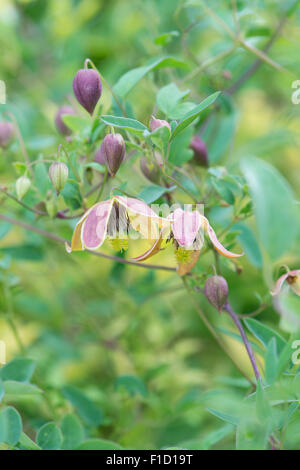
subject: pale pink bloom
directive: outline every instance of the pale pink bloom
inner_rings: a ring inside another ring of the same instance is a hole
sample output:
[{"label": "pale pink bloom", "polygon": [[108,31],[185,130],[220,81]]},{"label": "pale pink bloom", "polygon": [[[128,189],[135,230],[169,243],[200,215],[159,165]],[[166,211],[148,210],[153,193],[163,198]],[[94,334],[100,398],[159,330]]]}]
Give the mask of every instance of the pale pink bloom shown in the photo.
[{"label": "pale pink bloom", "polygon": [[145,202],[134,198],[120,196],[116,195],[112,199],[100,202],[91,207],[83,216],[79,221],[76,226],[73,234],[71,247],[67,245],[67,252],[82,250],[86,249],[95,250],[101,247],[107,236],[111,238],[127,238],[129,225],[135,230],[140,233],[146,238],[150,239],[154,239],[158,238],[158,227],[160,218],[157,215]]},{"label": "pale pink bloom", "polygon": [[280,276],[275,285],[275,289],[270,293],[274,296],[279,294],[285,282],[286,281],[292,290],[299,296],[300,296],[300,269],[296,270],[294,270],[286,272],[286,273],[281,276]]}]

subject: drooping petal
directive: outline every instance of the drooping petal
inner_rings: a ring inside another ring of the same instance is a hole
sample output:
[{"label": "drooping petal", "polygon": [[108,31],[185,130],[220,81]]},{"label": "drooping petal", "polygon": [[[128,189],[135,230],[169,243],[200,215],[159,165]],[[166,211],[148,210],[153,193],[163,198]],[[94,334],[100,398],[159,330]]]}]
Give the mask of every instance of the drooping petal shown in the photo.
[{"label": "drooping petal", "polygon": [[73,251],[80,251],[84,249],[84,247],[81,240],[81,234],[82,226],[86,219],[88,214],[88,212],[83,215],[83,216],[76,225],[73,234],[71,243],[71,247],[67,242],[65,245],[67,252],[70,253]]},{"label": "drooping petal", "polygon": [[179,262],[177,268],[177,273],[181,276],[183,276],[190,272],[191,270],[195,265],[198,259],[200,254],[200,250],[187,250],[189,254],[189,259],[185,262]]},{"label": "drooping petal", "polygon": [[244,255],[244,253],[238,254],[228,251],[219,241],[213,229],[210,225],[207,219],[203,215],[202,217],[204,221],[204,227],[209,237],[215,248],[219,253],[228,258],[238,258]]},{"label": "drooping petal", "polygon": [[173,231],[174,237],[177,241],[180,246],[185,247],[191,247],[200,229],[202,221],[202,217],[198,211],[185,211],[179,208],[174,211],[173,216]]},{"label": "drooping petal", "polygon": [[300,270],[293,270],[287,272],[281,276],[280,276],[275,285],[275,289],[270,293],[274,296],[275,296],[279,294],[285,281],[287,281],[293,291],[299,296],[300,296]]},{"label": "drooping petal", "polygon": [[282,287],[286,279],[288,278],[289,274],[290,273],[286,273],[281,276],[280,276],[275,285],[275,288],[272,292],[271,290],[271,295],[276,296],[274,295],[278,295],[281,290]]},{"label": "drooping petal", "polygon": [[112,201],[104,201],[95,205],[90,209],[89,213],[84,222],[81,233],[81,238],[82,244],[85,248],[94,250],[100,247],[103,243],[106,237],[108,223],[112,207]]},{"label": "drooping petal", "polygon": [[161,230],[158,238],[150,248],[150,249],[141,255],[135,258],[132,259],[135,261],[144,261],[150,258],[159,252],[162,248],[162,244],[167,234],[168,229],[163,229],[165,230]]},{"label": "drooping petal", "polygon": [[159,236],[159,232],[158,229],[160,225],[160,217],[143,201],[133,198],[121,196],[114,196],[114,198],[118,203],[126,208],[127,212],[131,225],[137,232],[141,233],[144,238],[149,239],[153,239],[157,240]]}]

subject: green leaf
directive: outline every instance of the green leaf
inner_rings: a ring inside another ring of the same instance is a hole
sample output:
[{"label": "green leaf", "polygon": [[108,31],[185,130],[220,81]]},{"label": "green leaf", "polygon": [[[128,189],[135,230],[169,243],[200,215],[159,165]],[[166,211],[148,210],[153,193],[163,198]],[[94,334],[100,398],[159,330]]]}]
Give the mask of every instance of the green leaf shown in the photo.
[{"label": "green leaf", "polygon": [[217,98],[219,96],[220,92],[218,91],[211,95],[205,99],[197,106],[187,113],[183,119],[177,125],[172,133],[171,139],[173,139],[178,135],[188,126],[200,115],[202,111],[212,104]]},{"label": "green leaf", "polygon": [[193,128],[191,127],[186,129],[186,130],[176,137],[171,141],[169,157],[168,161],[172,163],[177,166],[180,166],[190,160],[193,156],[193,151],[189,147],[193,134]]},{"label": "green leaf", "polygon": [[84,442],[79,446],[78,445],[77,450],[122,450],[122,447],[118,444],[114,442],[109,440],[99,439],[91,439]]},{"label": "green leaf", "polygon": [[179,446],[180,445],[182,449],[195,450],[209,450],[213,446],[235,430],[234,426],[230,424],[227,424],[222,427],[209,433],[204,438],[200,440],[198,439],[194,439],[187,441],[180,442]]},{"label": "green leaf", "polygon": [[143,133],[144,131],[148,131],[147,127],[143,124],[138,121],[133,119],[109,115],[104,115],[100,116],[100,118],[104,123],[110,126],[116,127],[133,132],[139,134]]},{"label": "green leaf", "polygon": [[142,380],[141,380],[137,377],[129,375],[118,377],[115,384],[116,388],[120,388],[122,387],[126,389],[129,393],[129,394],[133,396],[137,394],[139,394],[144,397],[148,396],[148,392],[146,386]]},{"label": "green leaf", "polygon": [[266,395],[265,391],[262,385],[261,380],[259,380],[257,384],[256,393],[256,410],[257,418],[261,421],[265,420],[270,417],[271,413],[271,408],[269,405]]},{"label": "green leaf", "polygon": [[78,184],[74,182],[67,182],[63,189],[61,193],[67,206],[74,210],[79,209],[82,205],[82,198],[79,189]]},{"label": "green leaf", "polygon": [[41,450],[41,447],[40,447],[33,441],[23,432],[22,431],[19,441],[20,446],[24,449],[24,448],[28,450]]},{"label": "green leaf", "polygon": [[210,408],[206,408],[207,411],[218,418],[224,421],[236,426],[239,422],[239,418],[235,416]]},{"label": "green leaf", "polygon": [[169,192],[173,191],[176,187],[177,186],[173,186],[168,188],[159,186],[160,185],[151,185],[142,189],[138,195],[138,198],[143,200],[148,204],[149,204],[155,201],[161,197],[161,196],[167,192]]},{"label": "green leaf", "polygon": [[[45,198],[49,189],[51,189],[51,183],[48,175],[48,171],[45,164],[41,161],[41,162],[34,165],[34,179],[35,185],[39,193],[43,199]],[[42,157],[39,158],[42,160]]]},{"label": "green leaf", "polygon": [[241,244],[244,251],[251,264],[258,268],[261,268],[263,263],[262,256],[260,249],[255,236],[249,226],[242,222],[239,222],[232,227],[233,230],[237,230],[241,233],[237,237],[237,239]]},{"label": "green leaf", "polygon": [[267,347],[265,355],[265,376],[267,384],[271,385],[275,382],[277,375],[277,366],[278,358],[277,353],[276,340],[274,336],[270,341]]},{"label": "green leaf", "polygon": [[85,395],[81,391],[76,388],[72,386],[67,386],[63,388],[62,392],[64,396],[74,407],[80,416],[88,425],[93,426],[99,426],[102,421],[103,415],[102,417],[102,412],[99,407],[98,407]]},{"label": "green leaf", "polygon": [[15,399],[19,399],[27,396],[40,394],[44,392],[43,391],[35,385],[26,383],[19,382],[12,380],[6,380],[8,381],[4,381],[5,397],[6,400]]},{"label": "green leaf", "polygon": [[63,419],[60,426],[63,437],[62,450],[70,450],[74,449],[79,446],[82,441],[84,437],[84,433],[83,428],[80,422],[77,417],[73,414],[66,414]]},{"label": "green leaf", "polygon": [[170,83],[172,84],[167,85],[159,90],[156,97],[156,101],[159,109],[169,117],[173,118],[172,115],[172,111],[176,106],[183,98],[189,94],[190,90],[180,91],[174,83]]},{"label": "green leaf", "polygon": [[85,163],[85,168],[91,168],[99,172],[100,173],[104,173],[105,171],[105,166],[97,162],[90,162],[86,164]]},{"label": "green leaf", "polygon": [[164,57],[153,61],[148,65],[136,68],[131,70],[124,74],[114,86],[114,91],[120,98],[124,98],[144,76],[151,71],[159,68],[168,67],[187,68],[186,64],[179,60],[172,57]]},{"label": "green leaf", "polygon": [[247,157],[242,160],[241,167],[249,186],[254,205],[254,212],[260,240],[263,244],[264,248],[273,260],[278,258],[290,249],[296,238],[299,231],[299,212],[296,208],[292,191],[286,180],[283,177],[275,168],[268,163],[254,157]]},{"label": "green leaf", "polygon": [[58,427],[55,423],[47,423],[41,427],[38,432],[37,437],[37,442],[38,446],[45,450],[55,450],[60,449],[62,442],[62,436],[61,432]]},{"label": "green leaf", "polygon": [[169,43],[171,42],[174,37],[177,37],[181,34],[176,30],[172,30],[174,31],[167,32],[160,35],[155,38],[154,42],[155,44],[164,46]]},{"label": "green leaf", "polygon": [[69,128],[70,129],[75,132],[80,132],[84,131],[91,126],[90,121],[80,116],[74,115],[68,114],[70,115],[65,114],[61,116],[63,121]]},{"label": "green leaf", "polygon": [[252,318],[244,319],[244,322],[253,335],[267,348],[268,345],[271,339],[274,337],[276,341],[277,350],[279,355],[287,343],[278,333],[269,327],[256,320]]},{"label": "green leaf", "polygon": [[20,382],[29,382],[33,374],[35,367],[35,363],[33,360],[24,358],[19,358],[13,360],[4,366],[0,370],[0,377],[3,380],[12,380]]},{"label": "green leaf", "polygon": [[20,438],[22,430],[22,421],[20,416],[16,409],[12,407],[7,407],[0,411],[0,441],[12,446],[15,446],[18,442]]}]

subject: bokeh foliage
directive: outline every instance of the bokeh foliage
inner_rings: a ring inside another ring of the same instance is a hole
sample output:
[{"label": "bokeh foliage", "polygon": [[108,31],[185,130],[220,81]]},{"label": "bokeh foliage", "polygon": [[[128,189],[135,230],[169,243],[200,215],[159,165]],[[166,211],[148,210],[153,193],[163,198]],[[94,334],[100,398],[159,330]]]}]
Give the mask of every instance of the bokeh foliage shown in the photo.
[{"label": "bokeh foliage", "polygon": [[[291,366],[286,374],[291,355],[291,339],[300,339],[300,300],[291,291],[283,294],[280,316],[269,294],[283,264],[300,269],[299,205],[295,204],[300,198],[299,129],[299,106],[292,104],[292,82],[300,76],[299,52],[300,10],[297,1],[254,0],[250,3],[245,1],[155,0],[22,0],[2,0],[0,7],[0,78],[7,84],[7,105],[1,105],[0,113],[11,112],[17,118],[31,160],[52,158],[62,138],[55,129],[54,118],[59,105],[74,102],[71,80],[86,58],[90,58],[124,101],[129,115],[147,125],[153,110],[163,119],[180,119],[191,107],[219,89],[223,91],[213,112],[205,111],[195,123],[181,134],[169,154],[172,165],[189,165],[192,155],[188,145],[193,133],[200,131],[207,144],[211,168],[196,173],[200,188],[213,188],[208,215],[217,231],[221,233],[243,206],[245,190],[254,205],[243,210],[252,217],[233,223],[224,242],[241,244],[247,255],[236,263],[219,260],[230,289],[230,299],[236,311],[246,314],[268,304],[256,320],[248,319],[248,332],[266,376],[266,386],[249,395],[249,385],[212,338],[200,318],[180,279],[175,273],[137,268],[83,253],[68,255],[62,245],[0,220],[0,339],[6,343],[8,364],[0,369],[0,438],[3,448],[47,449],[88,448],[104,449],[181,447],[191,449],[268,448],[270,433],[280,441],[272,444],[292,449],[300,449],[299,371]],[[252,376],[249,360],[228,316],[218,314],[201,294],[195,294],[199,304],[218,330],[243,371]],[[75,221],[41,219],[0,195],[0,212],[70,240]],[[262,51],[284,18],[282,26],[268,54],[283,70],[279,70],[263,62],[239,87],[239,80],[259,58],[232,39],[224,27],[207,10],[207,6],[233,30],[238,26],[247,44]],[[127,163],[120,170],[118,183],[131,194],[160,201],[163,194],[155,193],[139,170],[138,161],[142,151],[132,157],[135,169]],[[21,169],[22,151],[16,140],[0,156],[0,185],[13,184]],[[47,166],[35,165],[37,192],[30,191],[24,200],[30,205],[45,198],[51,186],[47,176]],[[212,271],[214,254],[210,251],[198,261],[199,287]],[[108,89],[104,87],[100,113],[120,115]],[[73,148],[72,158],[80,160],[81,152],[92,152],[94,147],[85,141],[85,131],[80,126],[82,140]],[[63,201],[75,211],[80,204],[70,182]],[[141,78],[129,91],[130,77],[121,78],[126,72],[139,67]],[[167,250],[154,258],[157,263],[174,266],[173,254]],[[174,88],[165,90],[172,82],[183,94],[174,105]],[[192,192],[197,190],[192,182],[181,175],[183,184]],[[167,57],[173,57],[163,68],[152,66]],[[277,331],[280,337],[274,340],[269,328]],[[108,244],[104,251],[114,253]],[[140,251],[131,247],[130,254]],[[268,329],[261,332],[261,323]]]}]

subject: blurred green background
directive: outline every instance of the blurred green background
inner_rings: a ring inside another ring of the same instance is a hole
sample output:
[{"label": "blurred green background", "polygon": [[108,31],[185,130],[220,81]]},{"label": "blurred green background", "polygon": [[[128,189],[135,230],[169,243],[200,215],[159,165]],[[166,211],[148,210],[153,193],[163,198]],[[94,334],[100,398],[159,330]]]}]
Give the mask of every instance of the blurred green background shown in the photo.
[{"label": "blurred green background", "polygon": [[[207,331],[176,274],[126,266],[83,253],[67,255],[64,247],[1,221],[0,235],[0,281],[8,276],[13,288],[13,308],[22,350],[3,314],[0,318],[0,339],[7,343],[7,361],[21,355],[36,360],[37,366],[33,381],[45,391],[47,398],[22,399],[16,405],[22,416],[26,432],[33,438],[36,429],[49,420],[60,421],[65,414],[81,407],[67,398],[74,386],[93,403],[87,417],[78,412],[87,435],[115,441],[128,448],[159,448],[173,446],[232,448],[235,444],[232,429],[207,412],[206,407],[233,409],[237,400],[247,392],[247,384]],[[61,139],[55,128],[54,118],[59,105],[73,102],[72,79],[87,57],[91,58],[109,83],[113,84],[129,69],[144,65],[151,59],[170,54],[186,62],[187,69],[158,70],[144,78],[131,93],[129,101],[138,119],[146,123],[154,107],[157,89],[173,80],[191,89],[193,99],[199,101],[216,89],[224,90],[231,86],[256,59],[254,55],[238,46],[221,60],[207,66],[193,78],[193,70],[234,46],[229,36],[194,2],[182,2],[178,0],[47,0],[25,1],[0,0],[0,77],[7,85],[7,103],[0,111],[9,110],[17,117],[30,158],[53,155]],[[299,47],[300,31],[300,12],[298,7],[287,20],[269,55],[291,73],[279,72],[264,64],[233,94],[228,96],[219,116],[205,131],[212,164],[226,166],[235,173],[239,172],[239,160],[246,155],[254,155],[276,166],[292,186],[296,199],[300,198],[300,172],[299,141],[300,107],[291,103],[292,82],[300,77]],[[244,258],[235,265],[224,265],[224,274],[229,283],[231,300],[237,312],[246,313],[253,311],[268,292],[259,253],[255,257]],[[285,13],[289,2],[254,0],[250,2],[239,2],[241,27],[250,43],[262,50]],[[19,147],[14,141],[8,155],[0,154],[0,184],[7,184],[16,178],[12,162],[21,160]],[[199,303],[216,326],[234,331],[228,317],[217,314],[203,297],[199,295]],[[227,334],[225,340],[245,372],[252,372],[242,345]],[[70,239],[74,223],[49,220],[42,227]],[[231,2],[214,1],[208,3],[230,24],[234,24]],[[121,176],[136,193],[147,183],[138,171],[131,179],[131,171],[124,169]],[[281,320],[273,308],[269,306],[258,318],[268,325],[277,328]],[[296,267],[300,254],[299,240],[281,261]],[[299,446],[299,434],[292,428],[287,432],[286,447]],[[154,263],[175,265],[171,251],[157,255]],[[213,255],[209,254],[200,259],[202,273],[210,273]],[[219,207],[210,215],[215,227],[221,227],[223,222]],[[33,216],[18,208],[19,219],[38,225]],[[111,97],[104,86],[103,106],[108,108]],[[1,203],[0,210],[9,215],[13,205]],[[285,326],[284,336],[294,327]],[[293,310],[299,315],[299,301]]]}]

